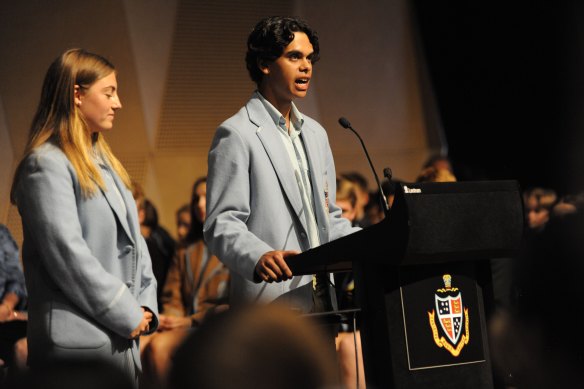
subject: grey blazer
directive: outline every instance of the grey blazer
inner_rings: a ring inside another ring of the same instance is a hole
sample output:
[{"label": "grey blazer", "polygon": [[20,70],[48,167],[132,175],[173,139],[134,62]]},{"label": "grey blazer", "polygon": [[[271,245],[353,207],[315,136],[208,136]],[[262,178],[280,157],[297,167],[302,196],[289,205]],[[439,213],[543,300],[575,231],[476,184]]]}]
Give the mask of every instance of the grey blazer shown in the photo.
[{"label": "grey blazer", "polygon": [[[313,281],[311,276],[297,276],[290,280],[278,283],[258,283],[254,278],[256,263],[264,253],[274,250],[306,250],[310,248],[300,192],[289,157],[275,124],[256,93],[238,113],[221,124],[216,131],[208,156],[207,217],[204,229],[204,235],[210,249],[232,272],[230,303],[235,304],[261,301],[268,302],[279,299],[306,312],[312,307],[312,292],[310,287],[299,288]],[[316,121],[304,115],[302,134],[310,169],[316,216],[321,244],[356,231],[347,220],[341,217],[341,210],[335,205],[336,185],[336,175],[333,158],[326,132]]]},{"label": "grey blazer", "polygon": [[[19,174],[16,192],[17,205],[22,219],[24,236],[23,249],[23,262],[29,298],[29,314],[28,331],[29,363],[32,367],[54,358],[66,358],[103,357],[130,371],[141,369],[138,341],[128,339],[129,334],[137,327],[143,317],[141,306],[146,307],[156,315],[149,329],[154,332],[158,324],[157,314],[156,285],[146,244],[140,234],[135,202],[131,193],[108,166],[100,164],[108,191],[100,191],[89,199],[83,198],[75,171],[69,161],[59,148],[49,142],[35,150],[25,161]],[[122,198],[117,195],[113,186],[117,186]],[[123,214],[122,199],[128,213]],[[114,180],[106,177],[108,170]]]}]

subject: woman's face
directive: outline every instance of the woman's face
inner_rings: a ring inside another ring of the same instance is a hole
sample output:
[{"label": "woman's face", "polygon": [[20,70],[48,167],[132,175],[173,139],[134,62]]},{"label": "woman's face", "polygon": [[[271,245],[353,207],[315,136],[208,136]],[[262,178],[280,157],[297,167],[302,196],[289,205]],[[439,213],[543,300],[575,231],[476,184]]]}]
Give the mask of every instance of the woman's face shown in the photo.
[{"label": "woman's face", "polygon": [[179,241],[183,241],[186,239],[191,223],[191,216],[189,210],[182,212],[178,214],[177,221],[177,236]]},{"label": "woman's face", "polygon": [[200,221],[204,223],[206,218],[206,182],[201,182],[197,187],[195,191],[195,215]]},{"label": "woman's face", "polygon": [[111,129],[113,126],[113,122],[116,111],[122,107],[120,99],[117,93],[117,83],[115,71],[109,74],[109,75],[98,80],[87,89],[83,89],[77,85],[75,87],[75,103],[88,125],[91,133],[99,132]]}]

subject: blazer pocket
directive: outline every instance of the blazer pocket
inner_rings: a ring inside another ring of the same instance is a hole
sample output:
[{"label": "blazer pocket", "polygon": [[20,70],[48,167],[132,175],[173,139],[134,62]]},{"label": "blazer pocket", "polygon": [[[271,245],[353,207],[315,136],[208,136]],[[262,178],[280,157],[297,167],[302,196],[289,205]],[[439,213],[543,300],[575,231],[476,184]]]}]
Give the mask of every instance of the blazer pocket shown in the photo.
[{"label": "blazer pocket", "polygon": [[104,346],[109,340],[109,336],[90,319],[78,310],[74,308],[69,304],[55,301],[52,305],[50,320],[50,336],[56,346],[64,348],[79,349],[96,349]]}]

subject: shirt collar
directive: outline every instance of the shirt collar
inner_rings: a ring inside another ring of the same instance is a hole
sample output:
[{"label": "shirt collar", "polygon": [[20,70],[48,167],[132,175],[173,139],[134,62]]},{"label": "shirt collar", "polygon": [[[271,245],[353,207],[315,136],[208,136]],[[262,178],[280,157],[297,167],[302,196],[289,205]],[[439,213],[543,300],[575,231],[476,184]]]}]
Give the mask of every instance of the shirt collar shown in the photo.
[{"label": "shirt collar", "polygon": [[[256,93],[268,112],[271,118],[274,122],[278,128],[285,127],[285,119],[281,113],[257,90]],[[293,102],[291,102],[291,122],[296,132],[300,133],[304,122],[304,118]]]}]

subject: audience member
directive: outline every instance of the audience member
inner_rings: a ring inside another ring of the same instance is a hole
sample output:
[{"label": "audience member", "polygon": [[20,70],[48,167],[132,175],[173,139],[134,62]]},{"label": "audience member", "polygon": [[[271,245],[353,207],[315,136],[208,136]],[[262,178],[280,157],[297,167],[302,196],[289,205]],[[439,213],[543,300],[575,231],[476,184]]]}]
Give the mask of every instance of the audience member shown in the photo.
[{"label": "audience member", "polygon": [[439,155],[432,155],[423,165],[421,170],[415,182],[455,182],[457,179],[453,172],[451,162],[447,156]]},{"label": "audience member", "polygon": [[[377,224],[385,218],[385,210],[383,204],[384,200],[378,188],[377,190],[370,195],[370,200],[366,207],[366,213],[371,224]],[[383,179],[381,183],[382,190],[386,197],[387,203],[390,209],[392,207],[396,192],[397,186],[404,182],[400,180],[391,180]]]},{"label": "audience member", "polygon": [[22,348],[23,342],[25,346],[27,312],[25,311],[27,304],[27,295],[24,278],[19,257],[19,249],[6,225],[0,224],[0,387],[2,382],[2,373],[14,368],[23,369],[23,360],[26,356],[26,348]]},{"label": "audience member", "polygon": [[[341,328],[335,340],[336,349],[339,363],[339,370],[341,382],[344,388],[365,387],[365,378],[363,366],[363,359],[361,345],[361,339],[357,324],[349,320],[342,324]],[[337,181],[337,204],[343,211],[342,216],[349,220],[353,225],[356,221],[357,191],[357,184],[341,176]],[[346,272],[338,272],[334,274],[336,294],[339,310],[347,310],[357,308],[354,298],[355,286],[354,275],[352,271]],[[357,367],[356,360],[358,360],[359,366],[359,370],[357,373]]]},{"label": "audience member", "polygon": [[318,389],[339,387],[335,357],[330,351],[319,326],[307,318],[292,312],[287,308],[276,303],[271,305],[258,305],[234,308],[209,318],[199,329],[191,334],[176,352],[173,365],[169,374],[169,389],[179,389],[203,388],[208,389],[274,389]]},{"label": "audience member", "polygon": [[580,192],[582,193],[564,195],[560,198],[552,208],[552,216],[557,216],[559,217],[575,213],[584,209],[584,192]]},{"label": "audience member", "polygon": [[584,240],[581,235],[584,230],[584,213],[580,211],[557,217],[552,217],[540,234],[537,240],[531,240],[521,255],[518,270],[518,284],[521,294],[516,306],[506,310],[500,310],[497,316],[491,320],[490,330],[493,364],[498,371],[509,372],[513,378],[512,385],[520,389],[569,388],[581,387],[584,380],[584,342],[582,337],[578,336],[579,321],[577,297],[581,292],[579,287],[584,277]]},{"label": "audience member", "polygon": [[532,187],[523,191],[523,197],[527,226],[531,232],[538,232],[544,229],[546,224],[549,220],[551,211],[557,201],[558,197],[555,190],[549,188],[539,187]]},{"label": "audience member", "polygon": [[191,329],[199,327],[207,315],[215,310],[221,310],[226,309],[229,278],[229,273],[226,267],[214,256],[210,255],[202,237],[202,226],[206,216],[205,204],[206,188],[206,177],[201,177],[194,183],[190,205],[191,222],[191,229],[199,229],[199,231],[189,231],[188,236],[197,237],[195,241],[187,247],[178,251],[171,264],[160,301],[162,307],[158,332],[149,336],[142,337],[141,344],[145,380],[149,380],[156,385],[163,382],[166,376],[173,352],[188,334]]},{"label": "audience member", "polygon": [[187,239],[188,233],[190,229],[191,222],[190,205],[188,204],[183,204],[176,212],[176,221],[177,243],[177,248],[179,249],[187,247],[189,243]]},{"label": "audience member", "polygon": [[347,172],[340,175],[341,179],[347,180],[355,185],[356,200],[354,226],[366,227],[372,224],[368,218],[365,209],[370,200],[370,195],[367,181],[361,173],[355,172]]},{"label": "audience member", "polygon": [[154,205],[147,198],[143,198],[137,202],[138,212],[138,217],[140,225],[140,231],[146,242],[152,262],[152,269],[157,281],[157,296],[159,311],[161,308],[161,300],[162,292],[169,268],[176,251],[176,243],[167,230],[158,223],[158,213]]},{"label": "audience member", "polygon": [[337,179],[337,194],[336,201],[337,205],[342,211],[342,217],[346,218],[354,225],[356,221],[357,215],[357,188],[356,184],[349,180],[344,178],[339,178],[341,179]]},{"label": "audience member", "polygon": [[422,170],[429,168],[433,168],[436,170],[444,170],[449,172],[454,175],[454,172],[451,160],[444,154],[436,153],[429,156],[422,166]]},{"label": "audience member", "polygon": [[[357,185],[353,182],[341,177],[337,181],[337,186],[336,201],[337,205],[342,211],[342,217],[348,219],[353,226],[356,222]],[[355,308],[353,299],[354,285],[353,271],[347,272],[338,272],[334,274],[336,294],[338,309],[346,309]]]}]

